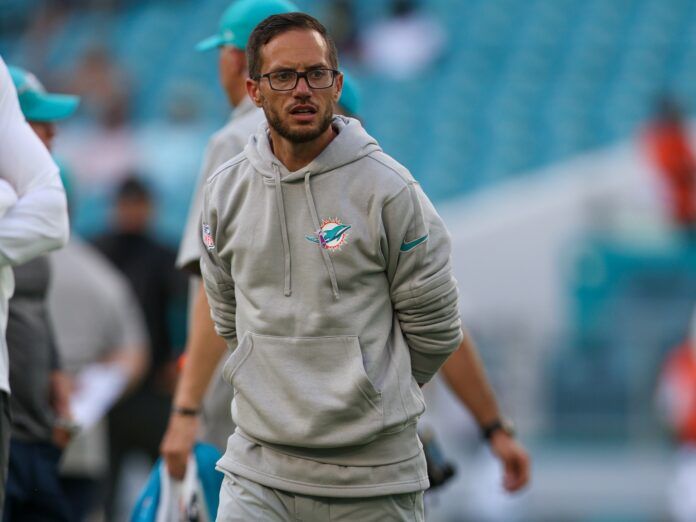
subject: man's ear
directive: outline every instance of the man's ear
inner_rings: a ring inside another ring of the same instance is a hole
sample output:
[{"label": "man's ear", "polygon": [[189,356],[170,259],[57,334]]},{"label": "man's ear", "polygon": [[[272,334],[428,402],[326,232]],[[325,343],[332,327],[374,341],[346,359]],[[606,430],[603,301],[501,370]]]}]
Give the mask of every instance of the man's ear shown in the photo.
[{"label": "man's ear", "polygon": [[339,103],[338,102],[341,96],[343,85],[343,74],[339,72],[336,76],[335,81],[335,85],[334,94],[333,98],[335,103]]},{"label": "man's ear", "polygon": [[260,91],[260,82],[257,81],[250,78],[246,78],[246,87],[248,95],[257,107],[262,107],[262,97]]}]

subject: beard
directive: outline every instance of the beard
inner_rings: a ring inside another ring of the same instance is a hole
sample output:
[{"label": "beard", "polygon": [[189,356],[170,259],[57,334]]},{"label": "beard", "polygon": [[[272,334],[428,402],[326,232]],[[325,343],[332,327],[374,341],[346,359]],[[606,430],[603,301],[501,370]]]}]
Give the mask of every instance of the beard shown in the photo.
[{"label": "beard", "polygon": [[330,109],[319,115],[318,125],[314,127],[292,129],[288,123],[284,121],[274,109],[264,103],[263,107],[266,118],[270,126],[282,137],[290,142],[300,144],[312,141],[322,135],[331,125],[333,118],[333,114]]}]

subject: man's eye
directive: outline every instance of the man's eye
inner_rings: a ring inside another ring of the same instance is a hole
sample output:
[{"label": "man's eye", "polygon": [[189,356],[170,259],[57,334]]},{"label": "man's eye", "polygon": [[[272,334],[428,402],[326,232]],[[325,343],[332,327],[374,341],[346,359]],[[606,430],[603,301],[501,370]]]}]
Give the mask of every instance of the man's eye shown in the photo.
[{"label": "man's eye", "polygon": [[322,79],[326,76],[327,72],[326,70],[313,70],[308,73],[308,74],[310,78],[314,80],[318,80]]},{"label": "man's eye", "polygon": [[286,71],[282,71],[274,74],[276,80],[283,82],[290,81],[292,80],[294,76],[293,72]]}]

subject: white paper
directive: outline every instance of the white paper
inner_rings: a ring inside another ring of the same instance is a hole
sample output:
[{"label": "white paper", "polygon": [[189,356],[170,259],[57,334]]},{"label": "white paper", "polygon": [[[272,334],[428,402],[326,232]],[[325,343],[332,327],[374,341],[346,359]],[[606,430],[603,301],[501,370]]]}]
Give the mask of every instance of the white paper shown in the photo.
[{"label": "white paper", "polygon": [[88,366],[76,377],[76,388],[70,399],[70,406],[74,420],[83,430],[87,430],[97,423],[108,411],[121,395],[128,383],[128,376],[125,370],[116,364],[97,363]]}]

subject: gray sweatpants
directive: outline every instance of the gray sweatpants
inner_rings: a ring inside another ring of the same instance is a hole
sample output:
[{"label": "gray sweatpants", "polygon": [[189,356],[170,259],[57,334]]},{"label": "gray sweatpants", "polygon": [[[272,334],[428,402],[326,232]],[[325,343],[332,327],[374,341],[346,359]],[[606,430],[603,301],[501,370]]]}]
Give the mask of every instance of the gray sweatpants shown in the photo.
[{"label": "gray sweatpants", "polygon": [[423,492],[410,493],[364,498],[335,498],[298,495],[267,487],[239,476],[226,474],[221,488],[217,522],[247,522],[252,521],[269,522],[424,522]]}]

